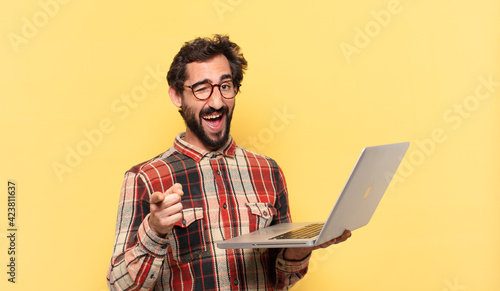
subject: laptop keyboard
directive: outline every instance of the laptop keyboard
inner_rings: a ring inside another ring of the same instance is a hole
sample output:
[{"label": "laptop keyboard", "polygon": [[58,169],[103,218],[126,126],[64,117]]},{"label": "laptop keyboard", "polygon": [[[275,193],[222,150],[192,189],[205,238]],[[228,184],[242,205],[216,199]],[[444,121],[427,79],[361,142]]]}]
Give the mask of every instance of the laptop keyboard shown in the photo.
[{"label": "laptop keyboard", "polygon": [[316,223],[314,224],[306,225],[306,226],[293,230],[289,231],[277,236],[270,238],[271,239],[306,239],[311,238],[318,235],[323,227],[323,223]]}]

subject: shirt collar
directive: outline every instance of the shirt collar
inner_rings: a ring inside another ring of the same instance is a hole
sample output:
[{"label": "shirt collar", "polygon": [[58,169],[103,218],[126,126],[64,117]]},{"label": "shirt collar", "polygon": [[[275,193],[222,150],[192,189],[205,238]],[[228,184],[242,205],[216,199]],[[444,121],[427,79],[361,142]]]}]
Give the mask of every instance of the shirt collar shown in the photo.
[{"label": "shirt collar", "polygon": [[236,145],[231,135],[227,142],[222,147],[217,150],[213,151],[208,151],[200,148],[194,145],[190,144],[184,140],[185,132],[178,134],[175,139],[174,144],[174,148],[181,153],[193,159],[197,162],[199,162],[205,157],[214,157],[218,155],[222,155],[227,156],[234,157]]}]

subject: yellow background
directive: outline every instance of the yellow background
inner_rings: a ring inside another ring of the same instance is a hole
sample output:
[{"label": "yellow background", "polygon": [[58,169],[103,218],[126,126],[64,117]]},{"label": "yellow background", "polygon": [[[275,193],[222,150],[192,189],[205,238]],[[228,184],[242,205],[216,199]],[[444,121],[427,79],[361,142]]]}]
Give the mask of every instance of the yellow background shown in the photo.
[{"label": "yellow background", "polygon": [[[0,115],[2,122],[0,178],[1,207],[0,290],[106,290],[106,273],[112,250],[118,198],[124,172],[132,166],[154,156],[170,147],[176,134],[184,129],[184,123],[169,99],[164,74],[184,41],[214,33],[228,33],[242,48],[249,63],[233,121],[232,133],[237,142],[277,160],[286,174],[294,221],[325,219],[363,146],[406,141],[412,142],[402,166],[370,224],[354,232],[348,242],[314,253],[308,274],[293,290],[500,290],[500,153],[499,125],[500,107],[500,3],[492,0],[464,1],[399,0],[329,1],[200,0],[184,1],[22,1],[4,3],[0,9],[1,31]],[[7,179],[17,181],[17,284],[7,283]],[[70,150],[79,150],[83,154],[67,163]],[[489,88],[480,80],[490,80]],[[68,167],[54,170],[55,165]]]}]

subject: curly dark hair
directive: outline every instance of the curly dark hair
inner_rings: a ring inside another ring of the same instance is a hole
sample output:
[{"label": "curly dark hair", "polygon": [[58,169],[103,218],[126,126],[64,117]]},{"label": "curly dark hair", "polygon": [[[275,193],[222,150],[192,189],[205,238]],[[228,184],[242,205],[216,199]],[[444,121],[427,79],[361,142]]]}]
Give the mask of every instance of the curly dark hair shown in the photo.
[{"label": "curly dark hair", "polygon": [[197,38],[189,42],[186,42],[174,58],[167,75],[167,79],[169,86],[172,86],[181,96],[183,91],[183,84],[187,78],[186,71],[186,64],[197,61],[207,61],[218,55],[223,55],[228,59],[231,70],[233,81],[235,85],[240,85],[243,78],[243,71],[247,69],[247,63],[238,45],[230,41],[227,35],[214,34],[212,38]]}]

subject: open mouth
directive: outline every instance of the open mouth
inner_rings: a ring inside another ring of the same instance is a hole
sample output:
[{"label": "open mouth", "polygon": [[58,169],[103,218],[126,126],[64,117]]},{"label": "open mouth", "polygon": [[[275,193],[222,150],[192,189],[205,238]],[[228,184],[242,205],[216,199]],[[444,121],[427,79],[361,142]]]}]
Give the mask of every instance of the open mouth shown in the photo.
[{"label": "open mouth", "polygon": [[223,113],[215,112],[213,113],[202,116],[202,118],[204,121],[208,126],[210,128],[213,130],[218,130],[221,128],[224,114]]}]

